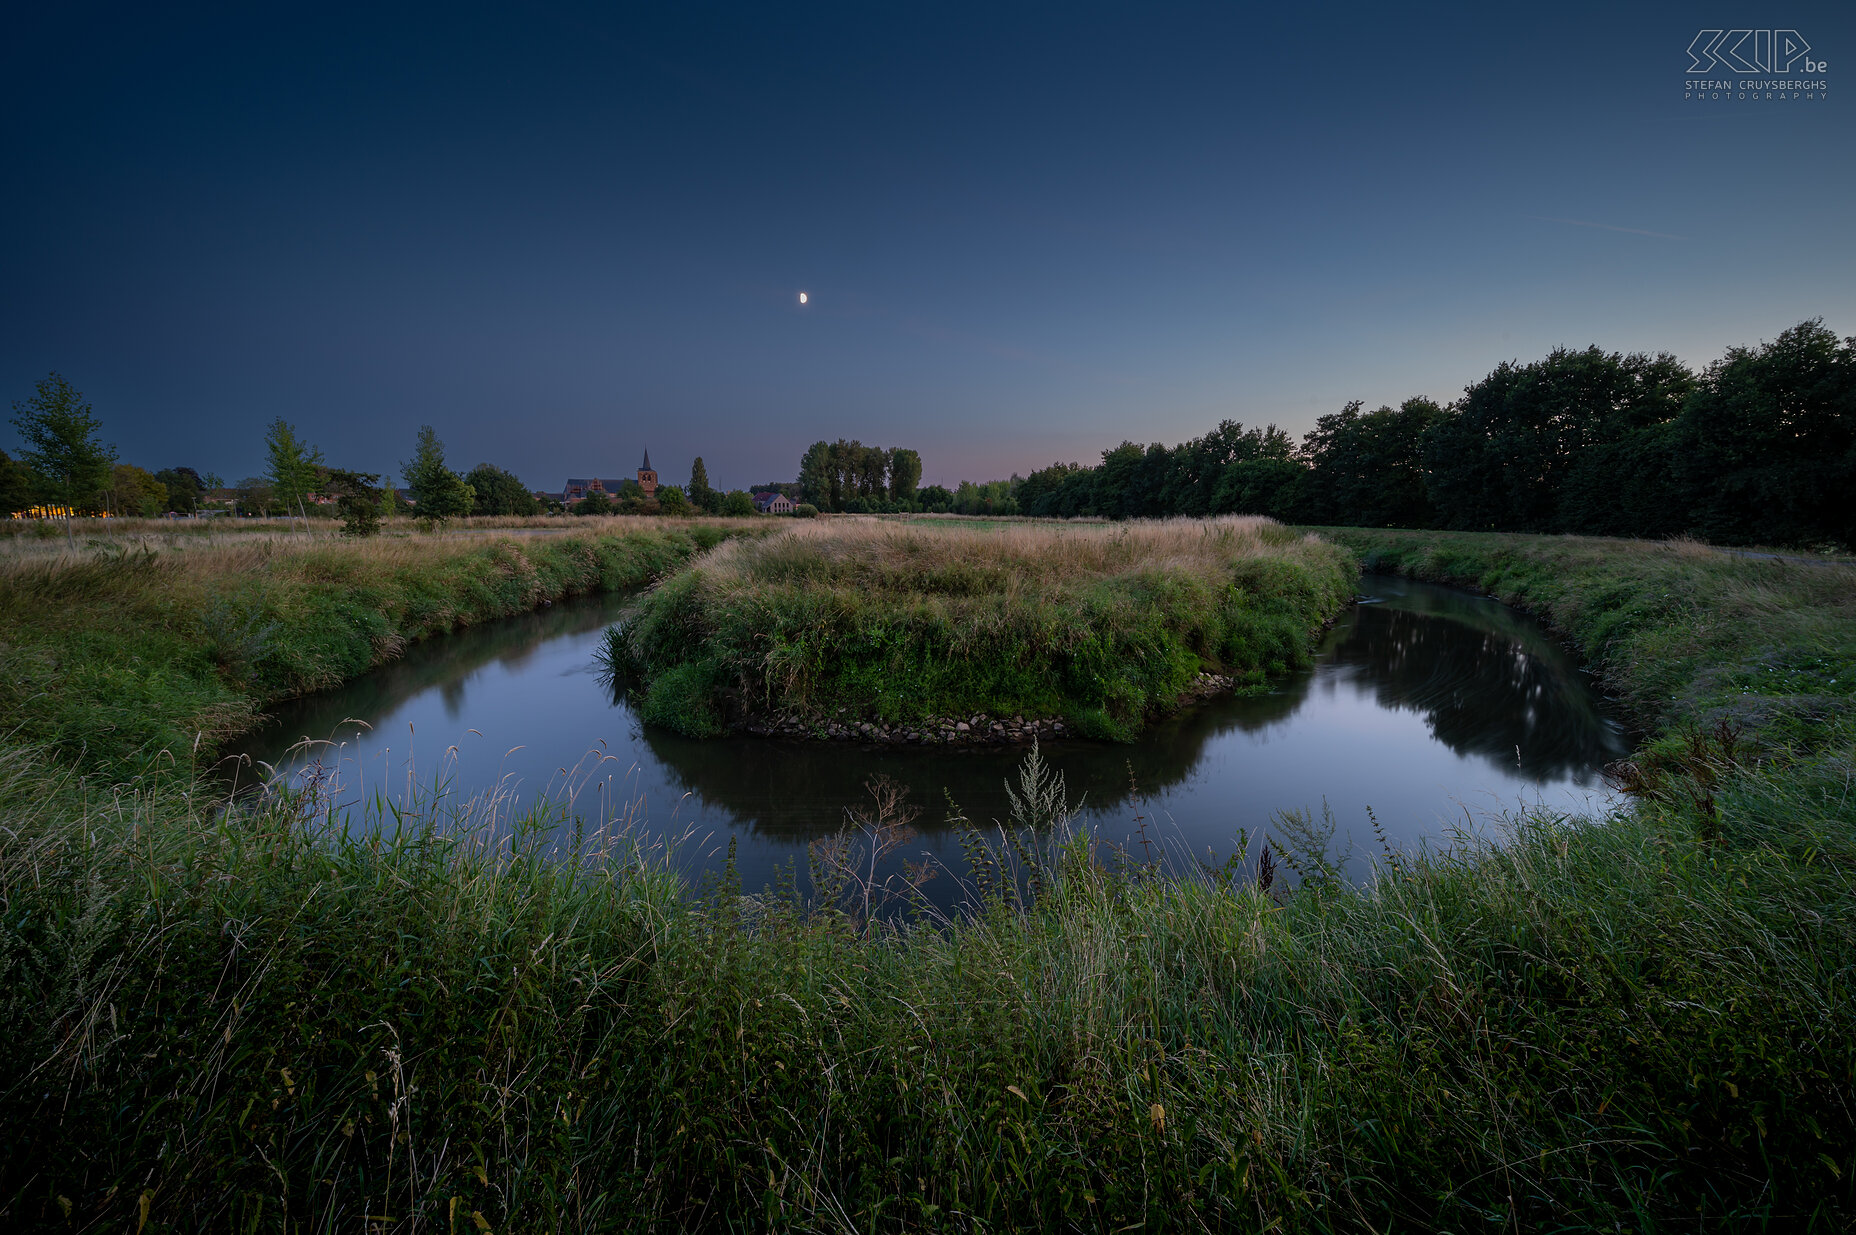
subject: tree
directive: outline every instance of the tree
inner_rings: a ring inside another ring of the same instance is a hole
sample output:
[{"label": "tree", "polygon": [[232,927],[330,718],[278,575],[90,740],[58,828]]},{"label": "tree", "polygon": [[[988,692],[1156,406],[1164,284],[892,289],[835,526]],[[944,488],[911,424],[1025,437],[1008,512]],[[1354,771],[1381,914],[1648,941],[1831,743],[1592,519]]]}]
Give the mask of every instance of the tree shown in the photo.
[{"label": "tree", "polygon": [[687,492],[688,501],[695,506],[705,510],[709,509],[713,499],[719,497],[711,487],[704,460],[699,456],[694,460]]},{"label": "tree", "polygon": [[154,475],[154,479],[162,484],[167,492],[167,509],[184,514],[191,514],[197,511],[202,495],[208,487],[203,477],[194,469],[187,466],[158,470]]},{"label": "tree", "polygon": [[167,490],[153,475],[141,467],[118,463],[113,469],[110,485],[107,491],[107,506],[111,513],[121,517],[159,517],[167,507]]},{"label": "tree", "polygon": [[467,516],[471,513],[474,495],[469,485],[446,466],[443,445],[432,426],[425,425],[418,431],[413,459],[401,464],[401,474],[412,494],[418,519],[429,528],[436,527],[450,518]]},{"label": "tree", "polygon": [[1212,511],[1216,513],[1253,514],[1264,515],[1287,522],[1296,520],[1303,505],[1302,490],[1309,473],[1308,466],[1297,458],[1262,456],[1236,462],[1225,468],[1214,491]]},{"label": "tree", "polygon": [[878,447],[864,447],[854,442],[855,451],[850,464],[855,476],[855,489],[859,496],[868,499],[880,499],[888,493],[888,452]]},{"label": "tree", "polygon": [[[1595,346],[1578,351],[1560,347],[1542,360],[1526,365],[1505,361],[1482,380],[1466,388],[1462,399],[1426,433],[1423,449],[1427,494],[1436,508],[1440,525],[1459,530],[1538,531],[1573,530],[1579,503],[1567,507],[1568,490],[1579,461],[1593,448],[1674,419],[1694,385],[1694,376],[1672,356],[1607,354]],[[1632,477],[1633,484],[1655,478]]]},{"label": "tree", "polygon": [[473,492],[472,514],[484,516],[529,516],[540,512],[539,502],[521,481],[511,473],[486,463],[479,463],[464,479]]},{"label": "tree", "polygon": [[758,513],[750,494],[740,490],[730,491],[725,497],[720,511],[723,515],[737,517],[754,515]]},{"label": "tree", "polygon": [[570,508],[572,514],[579,516],[607,515],[613,513],[613,505],[603,492],[595,491],[589,493]]},{"label": "tree", "polygon": [[344,536],[365,537],[377,534],[381,528],[382,494],[377,487],[381,479],[380,474],[330,468],[327,473],[328,490],[337,498],[337,510],[344,523]]},{"label": "tree", "polygon": [[661,512],[666,515],[677,516],[687,515],[691,510],[691,505],[681,490],[674,486],[659,486],[654,495]]},{"label": "tree", "polygon": [[1388,406],[1363,414],[1359,400],[1349,403],[1339,412],[1321,417],[1304,440],[1302,454],[1310,467],[1302,497],[1301,517],[1316,522],[1372,527],[1429,527],[1435,522],[1435,511],[1428,496],[1423,465],[1423,447],[1426,435],[1446,413],[1429,399],[1413,397],[1396,410]]},{"label": "tree", "polygon": [[1695,528],[1715,542],[1812,546],[1829,542],[1856,547],[1856,387],[1856,339],[1841,340],[1818,319],[1792,327],[1759,348],[1733,348],[1709,368],[1672,429],[1671,456],[1675,480]]},{"label": "tree", "polygon": [[33,398],[12,404],[16,415],[11,420],[27,447],[21,458],[37,475],[42,499],[63,509],[68,541],[72,539],[70,512],[79,509],[93,509],[110,479],[116,451],[96,440],[100,425],[89,403],[55,371],[36,384]]},{"label": "tree", "polygon": [[888,453],[889,491],[890,497],[897,502],[908,503],[914,501],[922,470],[921,458],[917,451],[904,448],[892,448]]},{"label": "tree", "polygon": [[0,516],[7,515],[27,509],[37,500],[35,476],[29,469],[14,461],[4,451],[0,449]]},{"label": "tree", "polygon": [[263,477],[247,477],[235,487],[235,508],[238,515],[249,517],[262,517],[270,515],[276,507],[273,490]]},{"label": "tree", "polygon": [[320,483],[323,471],[323,453],[299,438],[292,426],[279,417],[274,419],[266,435],[267,475],[274,501],[281,505],[287,515],[293,511],[306,520],[305,500]]},{"label": "tree", "polygon": [[1064,482],[1072,475],[1083,470],[1078,463],[1057,463],[1031,472],[1020,484],[1018,496],[1021,510],[1028,515],[1049,516],[1057,513],[1054,509],[1056,495],[1060,492]]},{"label": "tree", "polygon": [[807,449],[800,462],[798,480],[804,499],[822,510],[836,510],[838,494],[830,444],[820,439]]}]

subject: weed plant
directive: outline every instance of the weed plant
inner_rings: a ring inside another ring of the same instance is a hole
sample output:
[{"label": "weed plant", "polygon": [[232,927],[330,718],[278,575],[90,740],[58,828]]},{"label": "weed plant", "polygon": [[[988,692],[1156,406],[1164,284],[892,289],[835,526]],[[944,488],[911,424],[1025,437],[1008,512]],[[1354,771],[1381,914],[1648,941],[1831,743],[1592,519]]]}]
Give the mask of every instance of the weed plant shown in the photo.
[{"label": "weed plant", "polygon": [[895,721],[969,715],[1063,717],[1085,735],[1126,740],[1151,713],[1172,708],[1203,671],[1227,674],[1254,688],[1270,673],[1309,663],[1314,635],[1351,595],[1352,575],[1344,556],[1317,539],[1291,533],[1268,520],[1231,518],[1116,525],[1021,523],[974,529],[872,521],[807,522],[757,542],[725,546],[655,588],[610,639],[610,661],[642,687],[645,719],[697,736],[714,735],[747,716],[792,712]]}]

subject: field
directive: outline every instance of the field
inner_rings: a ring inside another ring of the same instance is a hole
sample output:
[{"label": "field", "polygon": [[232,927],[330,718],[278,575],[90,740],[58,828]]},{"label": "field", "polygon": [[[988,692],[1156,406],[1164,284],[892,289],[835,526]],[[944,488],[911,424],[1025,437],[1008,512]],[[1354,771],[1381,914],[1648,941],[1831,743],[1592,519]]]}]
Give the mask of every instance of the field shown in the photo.
[{"label": "field", "polygon": [[1324,542],[1291,533],[1268,520],[1232,518],[1118,525],[1031,523],[930,526],[884,521],[807,521],[768,538],[726,545],[652,591],[613,639],[612,660],[642,688],[646,719],[704,737],[749,717],[788,714],[818,719],[838,714],[885,722],[965,715],[1060,717],[1086,736],[1126,739],[1154,712],[1169,710],[1206,671],[1260,686],[1268,673],[1307,663],[1315,634],[1352,595],[1352,572],[1344,557]]},{"label": "field", "polygon": [[[1101,867],[1068,838],[1063,790],[1028,766],[1013,819],[973,830],[973,911],[950,919],[872,920],[852,884],[831,901],[675,879],[663,850],[633,835],[582,835],[574,863],[540,856],[549,808],[511,820],[493,803],[288,803],[227,814],[182,767],[137,755],[194,726],[208,698],[253,709],[273,682],[309,682],[372,662],[277,653],[278,677],[222,665],[208,649],[225,624],[184,620],[203,598],[254,586],[279,649],[372,647],[354,615],[377,614],[403,637],[520,599],[472,600],[490,567],[541,546],[416,540],[337,562],[309,549],[282,564],[21,567],[5,573],[8,669],[92,701],[49,725],[42,693],[7,697],[9,724],[42,726],[0,747],[0,992],[10,1038],[0,1057],[0,1225],[18,1229],[698,1230],[1267,1229],[1847,1228],[1856,1215],[1856,728],[1849,716],[1856,582],[1849,568],[1727,558],[1699,545],[1333,531],[1373,566],[1484,588],[1532,607],[1581,647],[1654,733],[1632,770],[1633,805],[1608,820],[1524,819],[1507,845],[1388,857],[1372,887],[1343,887],[1307,852],[1295,890],[1250,871]],[[126,682],[156,657],[186,656],[215,686],[146,691],[147,733],[132,743],[72,661],[97,658]],[[547,577],[594,587],[695,551],[664,542],[562,545]],[[877,797],[843,844],[878,844],[903,816]],[[802,542],[767,558],[723,549],[743,590],[761,564],[817,562]],[[1083,541],[1063,551],[1109,563],[1110,545]],[[872,533],[853,570],[895,544]],[[1076,572],[1055,564],[1027,592]]]}]

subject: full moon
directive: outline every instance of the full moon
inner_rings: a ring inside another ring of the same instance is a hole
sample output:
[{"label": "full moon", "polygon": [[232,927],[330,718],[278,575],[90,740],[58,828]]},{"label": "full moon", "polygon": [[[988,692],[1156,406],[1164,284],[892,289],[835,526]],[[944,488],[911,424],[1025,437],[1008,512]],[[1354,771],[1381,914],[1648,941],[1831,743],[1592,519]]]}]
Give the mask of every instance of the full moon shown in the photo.
[{"label": "full moon", "polygon": [[798,303],[801,305],[805,305],[808,301],[808,293],[801,291],[798,295]]}]

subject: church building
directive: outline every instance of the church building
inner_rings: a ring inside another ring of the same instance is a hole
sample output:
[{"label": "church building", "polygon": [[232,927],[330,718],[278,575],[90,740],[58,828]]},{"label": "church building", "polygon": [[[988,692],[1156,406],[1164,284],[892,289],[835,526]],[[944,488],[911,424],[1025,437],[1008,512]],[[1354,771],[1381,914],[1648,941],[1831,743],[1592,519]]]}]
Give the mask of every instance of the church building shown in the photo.
[{"label": "church building", "polygon": [[[568,478],[561,493],[542,495],[555,498],[570,507],[584,498],[596,494],[615,500],[623,496],[624,481],[619,478],[592,478]],[[636,475],[636,481],[645,498],[653,498],[659,483],[657,474],[652,466],[647,449]]]}]

